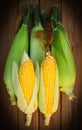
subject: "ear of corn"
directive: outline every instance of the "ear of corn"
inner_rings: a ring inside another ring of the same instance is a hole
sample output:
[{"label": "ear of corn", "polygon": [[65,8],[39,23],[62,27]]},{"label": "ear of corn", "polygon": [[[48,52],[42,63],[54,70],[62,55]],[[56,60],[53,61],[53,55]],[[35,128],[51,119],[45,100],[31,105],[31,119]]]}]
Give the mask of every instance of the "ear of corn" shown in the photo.
[{"label": "ear of corn", "polygon": [[29,59],[28,55],[24,52],[22,60],[22,63],[19,69],[18,66],[16,63],[17,62],[13,62],[12,76],[13,90],[17,99],[17,104],[18,108],[26,114],[26,125],[29,126],[31,122],[32,117],[32,113],[36,110],[38,106],[37,101],[37,96],[39,84],[39,67],[37,62],[36,65],[36,72],[34,71],[34,67],[31,60]]},{"label": "ear of corn", "polygon": [[39,107],[40,111],[44,114],[45,119],[44,121],[45,125],[49,125],[50,118],[53,113],[56,112],[57,108],[58,108],[59,94],[59,83],[58,74],[58,70],[56,62],[54,58],[54,57],[49,54],[48,54],[44,60],[43,61],[41,65],[40,80],[39,96]]},{"label": "ear of corn", "polygon": [[[56,26],[53,31],[54,33],[54,40],[51,46],[51,50],[56,59],[58,65],[59,73],[59,79],[60,91],[62,91],[66,93],[69,97],[69,99],[72,99],[74,96],[73,91],[72,93],[75,82],[76,76],[76,68],[74,59],[71,48],[67,33],[61,22],[57,22],[59,23],[56,23]],[[55,20],[55,15],[54,18]]]},{"label": "ear of corn", "polygon": [[12,86],[12,77],[11,79],[12,75],[12,65],[14,60],[19,67],[21,59],[21,58],[24,51],[27,51],[28,53],[28,40],[29,42],[28,33],[28,29],[29,17],[31,9],[31,6],[29,6],[28,13],[26,17],[25,18],[25,19],[16,35],[12,43],[12,46],[11,47],[7,58],[5,67],[4,72],[4,82],[6,85],[7,90],[9,95],[10,95],[10,100],[12,105],[15,105],[16,104],[16,100],[14,94]]},{"label": "ear of corn", "polygon": [[44,44],[42,40],[41,40],[37,37],[35,35],[37,31],[43,31],[43,28],[40,21],[39,20],[39,8],[37,4],[34,9],[34,26],[31,31],[30,40],[30,57],[32,60],[34,64],[36,60],[37,62],[38,60],[38,62],[40,65],[45,55],[44,46]]}]

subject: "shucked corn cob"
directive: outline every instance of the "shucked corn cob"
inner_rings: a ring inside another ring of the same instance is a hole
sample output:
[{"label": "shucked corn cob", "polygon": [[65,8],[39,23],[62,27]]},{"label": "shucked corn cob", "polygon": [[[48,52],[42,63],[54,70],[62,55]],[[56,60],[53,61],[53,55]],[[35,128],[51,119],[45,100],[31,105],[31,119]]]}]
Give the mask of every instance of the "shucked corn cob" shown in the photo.
[{"label": "shucked corn cob", "polygon": [[59,11],[57,7],[53,7],[52,20],[55,26],[54,30],[53,28],[54,37],[55,37],[53,42],[51,46],[51,50],[55,57],[57,61],[59,72],[59,79],[60,91],[65,92],[69,97],[69,99],[72,99],[74,96],[73,91],[72,93],[75,82],[76,76],[76,68],[74,59],[71,48],[67,33],[63,26],[61,22],[56,19],[58,17],[55,15],[59,15]]},{"label": "shucked corn cob", "polygon": [[57,111],[59,98],[59,83],[58,74],[58,70],[55,58],[48,52],[47,51],[46,56],[41,65],[40,79],[40,83],[39,96],[39,108],[42,113],[43,113],[45,118],[44,123],[45,125],[49,125],[50,118],[53,113]]},{"label": "shucked corn cob", "polygon": [[16,103],[16,101],[12,86],[12,65],[14,60],[16,62],[19,67],[21,59],[21,58],[25,50],[26,51],[28,52],[28,40],[29,42],[28,34],[28,30],[29,18],[31,10],[31,4],[28,9],[28,13],[23,22],[13,41],[12,44],[12,45],[9,52],[5,67],[4,74],[4,82],[6,85],[7,90],[10,96],[10,100],[12,105],[15,105]]},{"label": "shucked corn cob", "polygon": [[21,64],[19,68],[18,67],[16,63],[17,62],[13,62],[12,78],[13,88],[15,95],[17,99],[17,104],[18,108],[26,114],[26,126],[29,126],[31,122],[32,117],[32,113],[37,109],[37,96],[39,84],[39,67],[37,62],[36,65],[36,71],[35,73],[34,67],[32,62],[28,56],[26,52],[24,52],[22,59]]},{"label": "shucked corn cob", "polygon": [[24,92],[24,96],[25,98],[27,103],[29,103],[29,102],[31,98],[34,86],[35,80],[34,66],[33,65],[31,60],[27,60],[29,61],[25,61],[24,64],[23,62],[20,68],[19,69],[19,75],[18,73],[19,77],[19,81],[22,88],[23,94]]}]

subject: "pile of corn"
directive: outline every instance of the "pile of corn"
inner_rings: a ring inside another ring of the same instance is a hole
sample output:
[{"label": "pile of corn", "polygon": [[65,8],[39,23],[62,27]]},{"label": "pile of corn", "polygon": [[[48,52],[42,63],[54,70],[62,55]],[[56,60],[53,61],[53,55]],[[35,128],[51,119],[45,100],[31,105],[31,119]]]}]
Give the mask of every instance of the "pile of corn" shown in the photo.
[{"label": "pile of corn", "polygon": [[33,22],[34,20],[34,25],[30,33],[30,41],[29,38],[29,20],[31,16],[32,6],[31,4],[28,8],[27,15],[25,13],[25,17],[23,17],[23,21],[12,43],[7,59],[4,70],[4,82],[6,86],[10,99],[12,105],[17,105],[17,106],[20,110],[26,114],[26,126],[27,126],[31,125],[32,113],[36,111],[39,106],[40,111],[44,114],[44,123],[45,125],[49,125],[51,115],[58,110],[59,96],[59,91],[65,92],[68,95],[69,99],[73,99],[74,95],[72,91],[73,91],[74,86],[76,77],[76,70],[75,63],[67,33],[61,22],[61,16],[58,8],[54,6],[55,7],[52,7],[51,19],[50,23],[46,24],[46,15],[44,11],[42,11],[41,16],[41,20],[40,22],[39,12],[39,8],[37,4],[33,9],[34,14],[33,15],[34,17]]}]

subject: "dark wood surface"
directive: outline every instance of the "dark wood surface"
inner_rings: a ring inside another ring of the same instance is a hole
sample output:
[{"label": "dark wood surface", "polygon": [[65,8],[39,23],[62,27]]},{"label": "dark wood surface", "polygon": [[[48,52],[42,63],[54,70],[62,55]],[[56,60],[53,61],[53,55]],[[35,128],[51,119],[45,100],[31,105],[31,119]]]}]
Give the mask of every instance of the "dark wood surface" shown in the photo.
[{"label": "dark wood surface", "polygon": [[50,121],[50,125],[47,127],[44,126],[43,121],[43,114],[39,112],[39,110],[36,111],[33,115],[33,117],[32,122],[30,127],[26,127],[24,123],[25,123],[25,114],[20,111],[16,106],[11,106],[9,99],[9,96],[5,87],[5,85],[3,81],[3,77],[4,67],[9,50],[13,39],[15,35],[15,31],[14,29],[16,21],[19,15],[24,9],[28,7],[28,5],[30,2],[30,0],[16,0],[12,1],[8,0],[7,2],[1,0],[0,9],[0,130],[8,129],[9,130],[82,130],[82,124],[81,126],[82,120],[82,7],[81,0],[79,0],[76,2],[72,0],[31,0],[31,2],[39,4],[40,10],[45,10],[48,14],[50,9],[53,4],[58,4],[60,7],[62,15],[62,20],[63,24],[67,30],[71,44],[72,49],[76,64],[77,70],[77,77],[74,89],[74,92],[77,97],[77,99],[73,101],[69,101],[67,96],[65,94],[61,93],[60,92],[60,97],[59,106],[57,112],[53,114]]}]

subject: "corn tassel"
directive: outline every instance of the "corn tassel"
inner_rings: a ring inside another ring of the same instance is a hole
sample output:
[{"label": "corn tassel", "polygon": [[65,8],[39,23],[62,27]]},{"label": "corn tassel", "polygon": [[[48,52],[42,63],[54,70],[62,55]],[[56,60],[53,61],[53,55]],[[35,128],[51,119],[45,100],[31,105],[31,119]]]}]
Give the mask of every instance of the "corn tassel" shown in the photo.
[{"label": "corn tassel", "polygon": [[16,35],[12,43],[12,46],[11,47],[7,58],[5,67],[4,72],[4,82],[6,85],[7,90],[9,95],[10,95],[10,100],[12,105],[15,105],[16,103],[16,101],[12,86],[12,77],[11,79],[12,75],[12,65],[14,60],[19,67],[21,59],[21,58],[23,54],[24,51],[27,51],[28,53],[28,44],[29,40],[28,35],[28,27],[29,19],[31,8],[31,6],[29,6],[29,8],[27,16],[26,15],[25,19]]},{"label": "corn tassel", "polygon": [[58,70],[56,62],[53,56],[50,56],[52,55],[48,52],[49,53],[45,53],[47,54],[41,65],[40,80],[39,96],[39,107],[40,111],[44,114],[45,120],[44,119],[44,123],[47,127],[49,124],[50,118],[53,113],[57,111],[59,98],[59,83],[58,74]]},{"label": "corn tassel", "polygon": [[[67,33],[65,29],[60,21],[56,22],[54,21],[56,21],[55,18],[55,10],[54,10],[52,19],[55,24],[55,28],[53,30],[54,36],[54,40],[51,46],[51,50],[56,59],[58,65],[59,73],[59,79],[60,91],[65,92],[69,97],[69,99],[73,99],[71,98],[75,97],[72,91],[73,91],[74,83],[75,85],[76,73],[76,68],[74,59],[71,48]],[[56,11],[58,10],[56,7]]]},{"label": "corn tassel", "polygon": [[39,67],[37,62],[36,65],[36,72],[34,71],[34,67],[32,63],[32,62],[28,56],[26,52],[24,52],[21,63],[20,67],[18,69],[18,64],[17,66],[16,62],[13,62],[12,78],[13,88],[15,95],[17,99],[17,105],[20,110],[26,114],[26,126],[29,126],[31,122],[32,117],[32,113],[36,110],[38,106],[37,101],[37,96],[39,84]]},{"label": "corn tassel", "polygon": [[43,31],[43,28],[40,21],[39,20],[39,10],[38,5],[36,5],[34,11],[34,26],[31,31],[30,40],[30,57],[35,65],[35,60],[36,62],[37,60],[40,65],[45,55],[44,47],[44,43],[41,39],[40,41],[38,37],[36,37],[36,32],[39,31]]}]

